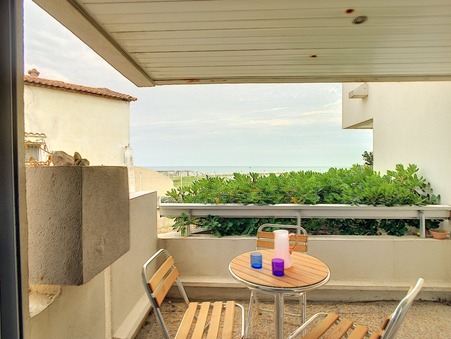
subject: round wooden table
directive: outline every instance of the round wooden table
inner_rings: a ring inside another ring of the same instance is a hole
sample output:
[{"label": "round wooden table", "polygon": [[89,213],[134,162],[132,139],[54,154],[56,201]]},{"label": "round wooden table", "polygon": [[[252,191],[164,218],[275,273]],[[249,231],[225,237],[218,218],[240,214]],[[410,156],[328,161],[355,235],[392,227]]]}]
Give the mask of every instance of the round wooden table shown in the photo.
[{"label": "round wooden table", "polygon": [[274,306],[276,338],[283,338],[283,308],[284,304],[283,293],[298,293],[313,290],[327,283],[330,277],[330,271],[327,265],[319,259],[305,253],[293,252],[291,258],[293,263],[292,267],[284,270],[284,276],[279,277],[272,274],[272,270],[271,261],[274,256],[274,250],[259,250],[263,257],[263,267],[260,269],[253,269],[250,264],[250,253],[255,251],[247,252],[239,255],[232,260],[229,265],[229,271],[234,278],[248,287],[266,291],[274,294]]}]

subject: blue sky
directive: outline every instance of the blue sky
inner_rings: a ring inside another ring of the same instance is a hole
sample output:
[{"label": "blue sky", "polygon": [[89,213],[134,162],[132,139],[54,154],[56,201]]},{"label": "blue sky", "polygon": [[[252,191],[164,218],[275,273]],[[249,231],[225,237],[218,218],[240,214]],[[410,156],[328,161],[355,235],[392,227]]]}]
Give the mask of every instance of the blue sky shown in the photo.
[{"label": "blue sky", "polygon": [[137,88],[88,47],[30,0],[24,0],[25,63],[24,68],[25,72],[32,68],[38,69],[41,77],[94,87],[105,87],[137,97],[138,101],[131,103],[131,143],[135,165],[144,166],[227,166],[349,166],[355,163],[362,163],[361,153],[372,150],[372,130],[341,130],[341,84],[278,84],[256,85],[207,85],[167,86],[148,88]]}]

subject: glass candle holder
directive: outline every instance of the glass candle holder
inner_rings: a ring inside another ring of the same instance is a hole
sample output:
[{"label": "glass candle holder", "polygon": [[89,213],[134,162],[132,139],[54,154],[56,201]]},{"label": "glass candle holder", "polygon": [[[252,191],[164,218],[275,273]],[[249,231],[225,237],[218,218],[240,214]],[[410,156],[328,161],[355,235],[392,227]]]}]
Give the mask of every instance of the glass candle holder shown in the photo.
[{"label": "glass candle holder", "polygon": [[272,271],[273,275],[278,276],[283,276],[284,274],[284,260],[280,258],[273,258],[272,261]]},{"label": "glass candle holder", "polygon": [[258,252],[252,252],[250,255],[250,259],[252,269],[253,268],[258,269],[262,268],[262,254]]}]

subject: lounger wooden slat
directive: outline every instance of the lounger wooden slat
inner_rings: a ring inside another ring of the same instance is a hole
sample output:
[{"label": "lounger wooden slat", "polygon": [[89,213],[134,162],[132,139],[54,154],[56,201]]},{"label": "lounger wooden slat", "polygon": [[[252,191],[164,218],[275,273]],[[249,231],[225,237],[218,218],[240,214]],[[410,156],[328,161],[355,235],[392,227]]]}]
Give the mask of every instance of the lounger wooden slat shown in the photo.
[{"label": "lounger wooden slat", "polygon": [[211,317],[210,325],[208,330],[207,339],[214,339],[218,337],[220,324],[221,315],[223,306],[223,302],[214,302]]},{"label": "lounger wooden slat", "polygon": [[197,319],[192,337],[195,338],[201,338],[203,334],[205,327],[207,323],[208,314],[210,307],[210,303],[208,302],[203,302],[201,304],[199,312],[197,316]]},{"label": "lounger wooden slat", "polygon": [[334,326],[331,332],[326,335],[324,339],[335,339],[342,338],[348,331],[352,326],[354,322],[348,319],[340,319],[339,323]]},{"label": "lounger wooden slat", "polygon": [[368,328],[362,325],[357,325],[353,330],[351,334],[348,337],[348,339],[361,339],[365,337],[368,332]]},{"label": "lounger wooden slat", "polygon": [[190,303],[186,312],[185,313],[175,338],[178,339],[186,339],[188,336],[193,323],[198,306],[198,303],[193,302],[191,303]]},{"label": "lounger wooden slat", "polygon": [[226,304],[224,319],[223,331],[222,336],[223,339],[231,339],[233,335],[233,322],[235,311],[235,302],[233,301],[227,301]]},{"label": "lounger wooden slat", "polygon": [[338,320],[339,316],[335,313],[331,312],[322,320],[319,323],[319,324],[314,327],[308,334],[301,338],[306,339],[315,339],[320,337]]}]

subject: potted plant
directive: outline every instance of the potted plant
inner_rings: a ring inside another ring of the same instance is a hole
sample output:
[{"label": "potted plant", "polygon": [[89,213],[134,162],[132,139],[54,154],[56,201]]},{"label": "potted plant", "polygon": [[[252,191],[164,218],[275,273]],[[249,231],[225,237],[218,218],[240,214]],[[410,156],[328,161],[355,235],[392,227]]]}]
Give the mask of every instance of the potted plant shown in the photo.
[{"label": "potted plant", "polygon": [[444,239],[448,237],[449,233],[450,232],[446,230],[436,229],[432,229],[434,230],[429,230],[429,231],[433,238],[438,239]]}]

